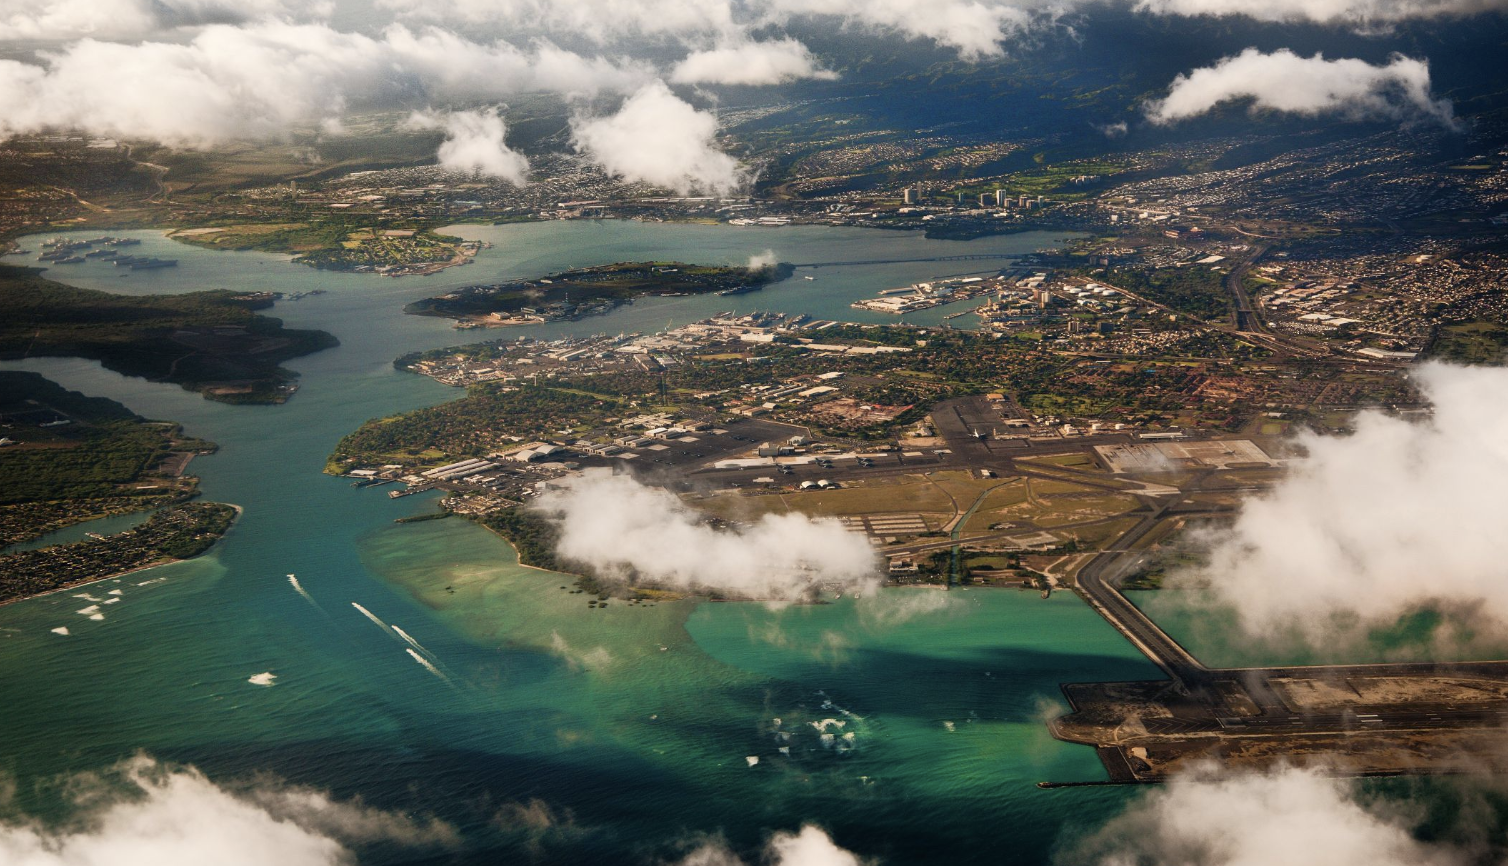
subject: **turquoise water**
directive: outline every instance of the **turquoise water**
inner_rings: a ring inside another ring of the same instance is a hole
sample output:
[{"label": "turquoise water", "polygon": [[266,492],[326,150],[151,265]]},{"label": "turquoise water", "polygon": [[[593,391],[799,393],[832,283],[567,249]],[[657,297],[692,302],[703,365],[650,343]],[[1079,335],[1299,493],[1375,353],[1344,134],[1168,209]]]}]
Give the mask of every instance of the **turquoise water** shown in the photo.
[{"label": "turquoise water", "polygon": [[27,542],[17,543],[0,551],[5,553],[39,549],[48,546],[88,540],[88,534],[107,536],[127,531],[145,522],[153,514],[152,510],[133,513],[114,515],[94,519],[60,529]]},{"label": "turquoise water", "polygon": [[[7,706],[2,768],[18,778],[22,806],[45,809],[36,781],[105,767],[138,751],[199,766],[214,779],[237,780],[263,771],[385,808],[435,813],[461,828],[463,849],[439,854],[377,848],[361,851],[363,863],[649,863],[672,856],[688,839],[720,833],[743,852],[755,852],[768,832],[819,822],[845,847],[886,862],[1042,862],[1062,835],[1100,822],[1130,795],[1119,789],[1037,790],[1036,781],[1102,779],[1093,751],[1048,739],[1041,721],[1061,708],[1060,681],[1155,678],[1158,672],[1076,598],[1010,592],[893,590],[876,601],[773,610],[761,605],[671,603],[590,611],[562,577],[520,567],[507,544],[459,519],[396,526],[392,520],[433,508],[423,495],[395,501],[319,472],[335,441],[366,419],[455,398],[460,392],[391,369],[398,353],[478,339],[441,321],[400,315],[403,303],[454,285],[628,259],[739,261],[772,248],[786,261],[829,261],[1028,251],[1053,240],[1043,234],[947,244],[904,234],[827,229],[746,230],[630,223],[554,223],[455,230],[494,242],[475,265],[421,280],[317,273],[269,255],[198,251],[144,232],[140,254],[178,257],[180,268],[121,277],[96,262],[51,272],[75,285],[139,292],[221,288],[329,292],[275,309],[292,326],[326,328],[342,340],[340,348],[289,363],[303,374],[300,394],[283,407],[226,407],[173,387],[122,378],[86,361],[41,358],[6,366],[38,371],[73,389],[117,399],[144,416],[182,421],[188,434],[216,441],[221,451],[193,462],[207,498],[241,505],[246,512],[220,546],[204,557],[0,609],[0,692]],[[535,329],[547,333],[656,329],[738,305],[851,319],[847,304],[878,289],[957,271],[959,262],[829,269],[749,296],[644,302],[596,319]],[[401,636],[363,617],[353,602],[412,637],[436,660],[434,672],[416,664]],[[98,622],[76,611],[117,596]],[[247,682],[264,671],[277,677],[271,688]],[[286,579],[296,573],[307,599]]]},{"label": "turquoise water", "polygon": [[1225,668],[1336,664],[1366,664],[1421,661],[1487,661],[1508,658],[1508,640],[1491,623],[1478,623],[1429,608],[1405,614],[1388,626],[1364,626],[1339,614],[1321,638],[1298,627],[1276,633],[1253,633],[1243,628],[1237,610],[1218,600],[1192,590],[1127,590],[1127,597],[1154,619],[1166,632],[1208,666]]}]

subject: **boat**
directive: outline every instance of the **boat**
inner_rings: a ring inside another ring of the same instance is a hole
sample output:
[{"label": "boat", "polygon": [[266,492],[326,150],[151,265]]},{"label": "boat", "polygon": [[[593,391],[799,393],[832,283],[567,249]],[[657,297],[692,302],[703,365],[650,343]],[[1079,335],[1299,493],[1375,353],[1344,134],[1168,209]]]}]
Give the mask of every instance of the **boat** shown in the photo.
[{"label": "boat", "polygon": [[87,260],[82,256],[68,256],[68,257],[56,259],[54,264],[74,264],[83,263]]},{"label": "boat", "polygon": [[179,264],[177,260],[168,260],[151,258],[136,260],[129,265],[133,270],[142,269],[153,269],[171,267],[175,267]]},{"label": "boat", "polygon": [[138,257],[130,255],[122,255],[112,260],[113,265],[118,267],[129,266],[142,259]]},{"label": "boat", "polygon": [[740,295],[762,290],[763,285],[748,285],[731,288],[719,292],[719,296],[729,296]]},{"label": "boat", "polygon": [[117,239],[113,241],[113,245],[118,247],[123,246],[132,246],[139,245],[143,242],[139,239],[131,239],[127,238],[125,239]]}]

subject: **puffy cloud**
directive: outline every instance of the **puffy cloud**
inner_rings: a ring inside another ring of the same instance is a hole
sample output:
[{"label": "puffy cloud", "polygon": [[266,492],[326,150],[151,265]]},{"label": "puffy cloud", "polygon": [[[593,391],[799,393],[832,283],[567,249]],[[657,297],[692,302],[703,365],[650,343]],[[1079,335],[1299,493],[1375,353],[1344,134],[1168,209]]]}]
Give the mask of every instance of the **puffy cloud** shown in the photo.
[{"label": "puffy cloud", "polygon": [[837,79],[836,74],[822,69],[807,47],[793,38],[775,41],[735,43],[693,53],[677,65],[671,75],[672,82],[685,84],[770,85],[801,79]]},{"label": "puffy cloud", "polygon": [[380,5],[408,17],[495,25],[512,33],[559,34],[605,43],[636,36],[704,37],[708,34],[730,35],[742,31],[742,26],[735,22],[735,3],[731,0],[529,0],[454,0],[440,5],[426,0],[380,0]]},{"label": "puffy cloud", "polygon": [[1224,58],[1211,67],[1200,68],[1175,78],[1166,97],[1148,104],[1147,114],[1154,123],[1165,124],[1200,115],[1229,100],[1251,99],[1253,111],[1267,109],[1310,116],[1336,114],[1355,119],[1428,117],[1451,126],[1454,122],[1449,101],[1433,99],[1427,62],[1395,55],[1388,64],[1376,66],[1358,59],[1327,60],[1320,54],[1306,59],[1285,48],[1268,54],[1251,47],[1240,54]]},{"label": "puffy cloud", "polygon": [[224,140],[279,136],[295,125],[326,122],[353,108],[387,105],[409,98],[497,99],[525,90],[590,93],[600,88],[629,90],[645,77],[631,67],[584,57],[541,43],[530,54],[504,42],[485,46],[433,28],[415,32],[395,25],[376,38],[319,25],[264,22],[240,27],[220,25],[203,28],[187,43],[147,42],[132,45],[85,39],[43,56],[42,65],[0,60],[0,135],[34,132],[54,127],[73,128],[115,137],[152,139],[179,146],[207,146]]},{"label": "puffy cloud", "polygon": [[846,24],[900,34],[908,38],[931,40],[940,45],[956,49],[962,58],[970,60],[1002,54],[1001,42],[1031,25],[1033,4],[1026,2],[1001,2],[997,0],[932,0],[923,4],[910,0],[762,0],[768,14],[779,17],[802,16],[836,17]]},{"label": "puffy cloud", "polygon": [[[766,853],[766,862],[771,866],[863,866],[863,862],[854,854],[836,845],[826,832],[813,825],[806,825],[797,833],[776,833],[770,838]],[[708,843],[698,848],[681,861],[677,866],[745,866],[744,862],[720,843]]]},{"label": "puffy cloud", "polygon": [[645,36],[672,39],[691,45],[748,40],[752,31],[767,25],[783,25],[793,19],[835,18],[846,25],[917,39],[926,39],[957,50],[968,59],[1001,54],[1000,42],[1030,26],[1035,15],[1057,7],[1048,0],[895,0],[571,0],[455,0],[440,7],[425,0],[382,0],[383,5],[407,17],[459,19],[516,33],[567,35],[604,44]]},{"label": "puffy cloud", "polygon": [[1429,365],[1419,368],[1413,378],[1434,407],[1431,419],[1413,422],[1374,411],[1360,413],[1350,436],[1301,435],[1296,443],[1308,453],[1268,495],[1246,502],[1231,528],[1211,534],[1209,566],[1178,577],[1185,583],[1207,584],[1215,597],[1233,608],[1247,632],[1260,635],[1289,634],[1295,627],[1316,640],[1335,641],[1338,617],[1365,625],[1390,624],[1407,612],[1428,607],[1484,617],[1508,625],[1508,535],[1502,528],[1502,493],[1508,482],[1508,369]]},{"label": "puffy cloud", "polygon": [[330,1],[301,3],[290,0],[7,0],[0,14],[0,40],[61,40],[87,37],[108,38],[140,37],[184,27],[241,23],[273,16],[316,20],[329,15],[333,6]]},{"label": "puffy cloud", "polygon": [[1093,836],[1072,847],[1058,858],[1060,864],[1096,864],[1100,866],[1126,866],[1130,864],[1177,864],[1181,866],[1265,866],[1278,863],[1296,866],[1442,866],[1472,862],[1465,851],[1448,846],[1418,842],[1394,811],[1370,807],[1358,801],[1352,783],[1327,777],[1317,771],[1290,768],[1264,775],[1222,776],[1210,769],[1175,779],[1164,788],[1151,792]]},{"label": "puffy cloud", "polygon": [[1333,23],[1357,24],[1366,26],[1385,25],[1408,19],[1463,16],[1487,12],[1508,10],[1508,0],[1138,0],[1135,8],[1145,12],[1191,16],[1221,16],[1240,15],[1263,21]]},{"label": "puffy cloud", "polygon": [[555,517],[561,529],[556,551],[566,559],[583,563],[602,573],[622,577],[634,576],[659,585],[752,598],[787,600],[803,598],[827,585],[865,594],[878,587],[877,554],[864,536],[848,532],[838,521],[813,519],[799,514],[766,515],[749,527],[724,531],[707,526],[672,493],[603,471],[590,471],[542,498],[537,507]]},{"label": "puffy cloud", "polygon": [[455,111],[443,114],[432,112],[416,112],[410,119],[410,125],[421,129],[443,129],[447,137],[438,150],[439,166],[458,172],[482,174],[505,179],[516,185],[526,185],[528,178],[529,163],[524,155],[513,150],[506,145],[506,126],[498,108],[471,111]]},{"label": "puffy cloud", "polygon": [[736,160],[716,148],[717,119],[713,114],[698,110],[675,95],[662,81],[656,80],[633,93],[615,114],[601,116],[575,115],[571,122],[574,146],[612,175],[684,192],[696,190],[726,193],[742,185],[745,178]]},{"label": "puffy cloud", "polygon": [[117,768],[110,779],[79,779],[73,783],[79,815],[62,830],[25,819],[0,820],[0,863],[34,866],[225,866],[343,866],[355,861],[346,845],[381,840],[406,845],[452,845],[459,839],[452,828],[438,821],[421,822],[351,803],[338,803],[321,793],[304,789],[264,789],[237,795],[214,784],[194,769],[169,770],[146,758],[138,758]]}]

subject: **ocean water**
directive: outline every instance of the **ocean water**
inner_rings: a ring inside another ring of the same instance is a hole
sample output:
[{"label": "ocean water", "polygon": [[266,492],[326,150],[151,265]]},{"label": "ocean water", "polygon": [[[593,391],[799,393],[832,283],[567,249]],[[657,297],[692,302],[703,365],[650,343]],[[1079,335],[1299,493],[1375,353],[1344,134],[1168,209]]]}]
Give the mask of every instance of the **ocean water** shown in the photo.
[{"label": "ocean water", "polygon": [[[1039,234],[955,243],[890,232],[795,228],[770,231],[628,223],[553,223],[454,230],[493,243],[476,264],[424,279],[318,273],[271,255],[194,250],[145,231],[139,253],[179,258],[180,268],[120,275],[106,263],[53,268],[51,275],[77,285],[138,293],[215,288],[328,292],[274,309],[292,326],[326,328],[342,340],[340,348],[290,362],[302,375],[300,394],[283,407],[225,407],[171,386],[127,379],[76,359],[34,359],[5,366],[37,371],[84,393],[113,397],[145,416],[176,420],[222,449],[193,463],[207,498],[241,505],[246,512],[220,546],[202,558],[0,608],[0,693],[7,709],[0,768],[16,780],[20,807],[43,814],[58,808],[52,780],[107,767],[138,752],[195,766],[227,785],[264,773],[385,808],[440,816],[461,829],[461,847],[438,851],[374,845],[359,851],[363,863],[656,863],[711,835],[753,855],[770,832],[817,822],[843,846],[886,863],[1043,863],[1060,840],[1099,824],[1135,794],[1120,788],[1037,789],[1035,782],[1103,779],[1093,750],[1052,741],[1042,721],[1062,709],[1059,682],[1156,678],[1159,672],[1074,596],[996,591],[889,590],[876,599],[803,607],[679,602],[589,609],[565,577],[520,567],[508,545],[461,519],[398,525],[393,520],[434,508],[428,495],[395,500],[320,473],[334,442],[365,420],[459,397],[461,393],[390,367],[399,353],[497,336],[452,330],[445,321],[401,315],[402,304],[456,285],[630,259],[739,262],[772,248],[785,261],[824,262],[1030,251],[1055,240]],[[860,319],[847,303],[883,288],[955,272],[976,263],[923,262],[906,265],[827,268],[750,296],[645,301],[595,319],[532,329],[532,333],[648,331],[735,306]],[[271,687],[248,681],[270,672]]]}]

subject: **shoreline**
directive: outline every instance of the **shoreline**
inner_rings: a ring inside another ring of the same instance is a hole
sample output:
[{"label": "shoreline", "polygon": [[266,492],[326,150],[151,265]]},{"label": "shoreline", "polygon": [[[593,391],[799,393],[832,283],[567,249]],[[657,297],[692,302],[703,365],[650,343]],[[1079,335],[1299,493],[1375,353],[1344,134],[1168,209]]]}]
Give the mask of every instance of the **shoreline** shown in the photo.
[{"label": "shoreline", "polygon": [[[134,574],[177,563],[191,561],[209,554],[222,542],[226,534],[222,534],[209,548],[193,557],[187,559],[167,558],[113,574],[76,581],[41,592],[0,601],[0,608],[27,601],[43,598],[61,592],[110,580],[118,579]],[[230,503],[216,503],[228,506],[234,510],[236,515],[226,533],[244,513],[244,507]]]}]

